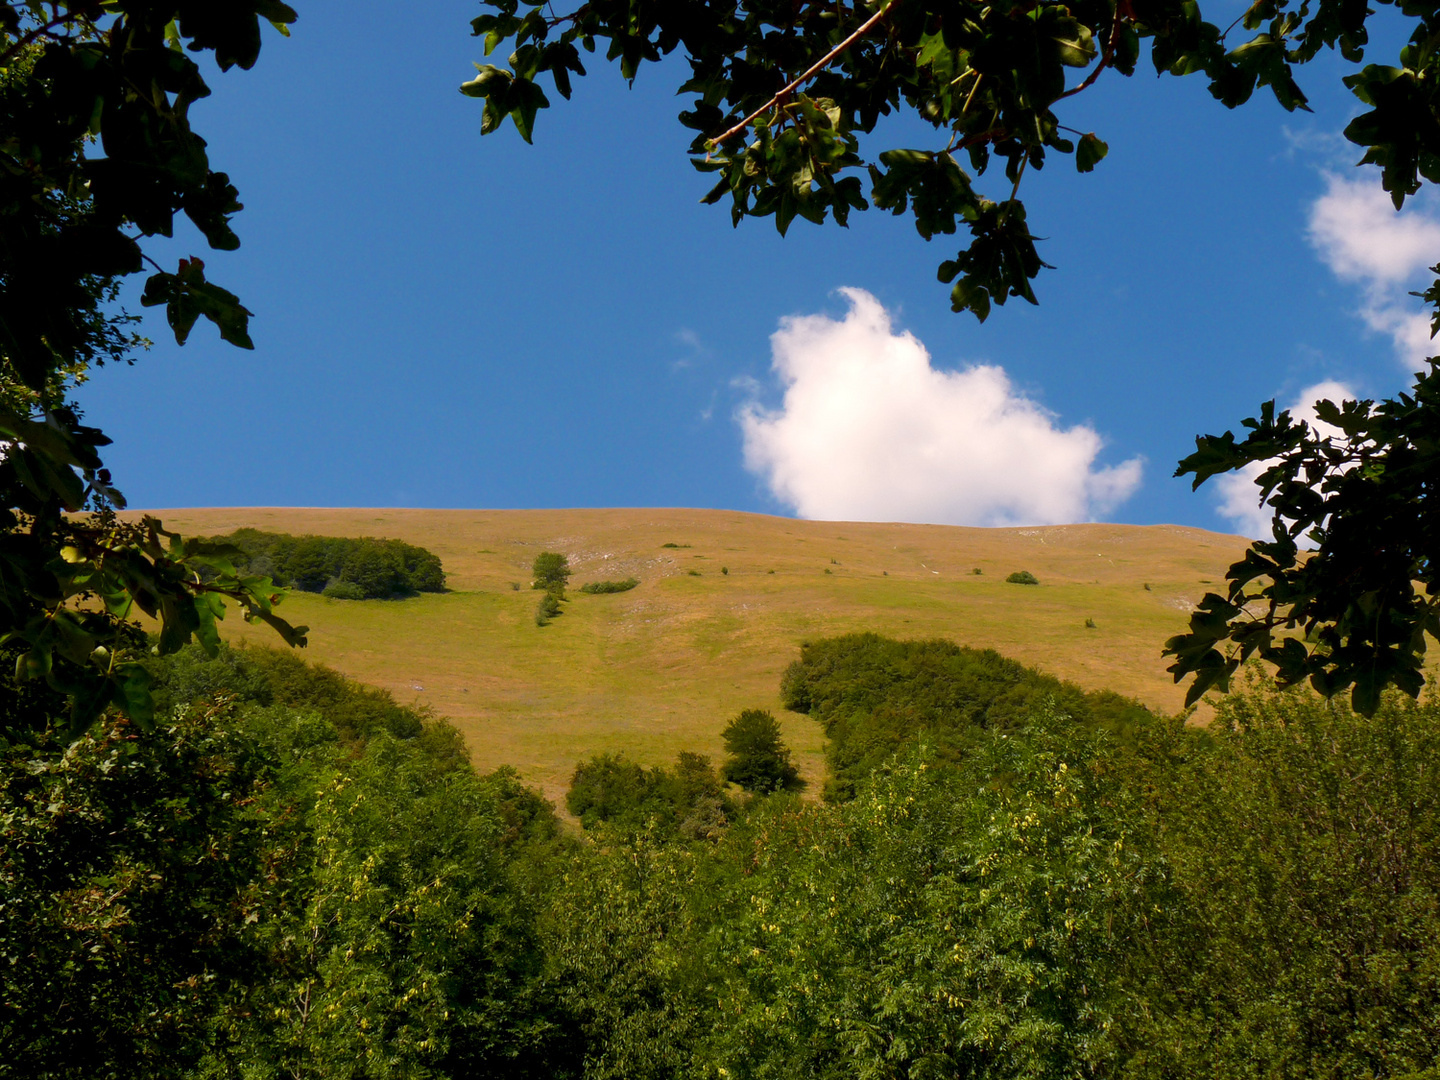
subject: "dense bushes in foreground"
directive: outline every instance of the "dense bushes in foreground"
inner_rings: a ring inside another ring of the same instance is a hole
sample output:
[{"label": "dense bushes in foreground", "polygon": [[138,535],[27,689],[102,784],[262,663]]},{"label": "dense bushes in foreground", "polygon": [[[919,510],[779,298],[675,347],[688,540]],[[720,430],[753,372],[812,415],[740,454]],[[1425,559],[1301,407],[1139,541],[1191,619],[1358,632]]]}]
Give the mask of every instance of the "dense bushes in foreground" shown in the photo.
[{"label": "dense bushes in foreground", "polygon": [[69,746],[46,741],[4,746],[0,765],[0,1076],[35,1080],[48,1077],[546,1076],[557,1046],[554,996],[545,990],[537,911],[526,876],[558,836],[553,810],[507,771],[477,776],[454,729],[397,705],[387,696],[268,650],[223,651],[214,662],[188,651],[155,663],[160,684],[174,702],[198,692],[201,704],[176,704],[170,720],[148,735],[110,720]]},{"label": "dense bushes in foreground", "polygon": [[310,592],[319,592],[336,599],[380,599],[423,592],[439,592],[445,589],[445,575],[439,558],[424,548],[391,539],[295,536],[246,528],[225,536],[214,537],[216,541],[233,544],[248,556],[236,566],[243,573],[269,576],[278,584]]},{"label": "dense bushes in foreground", "polygon": [[[156,661],[173,719],[148,737],[112,722],[71,745],[7,745],[0,767],[0,1077],[415,1077],[1079,1078],[1296,1077],[1434,1080],[1440,1060],[1440,808],[1434,795],[1440,707],[1391,700],[1370,720],[1306,694],[1249,690],[1225,700],[1208,732],[1157,718],[1125,723],[1120,737],[1095,715],[1078,724],[1056,693],[993,700],[955,753],[920,724],[839,803],[727,794],[711,765],[694,754],[657,770],[604,756],[578,767],[568,802],[586,828],[570,834],[513,773],[475,774],[453,729],[332,674],[264,650]],[[838,664],[806,681],[813,710],[916,709],[947,698],[860,664],[847,682]]]},{"label": "dense bushes in foreground", "polygon": [[[573,854],[572,887],[556,892],[551,909],[569,950],[555,953],[575,1008],[588,1001],[595,1030],[589,1075],[794,1077],[1351,1077],[1432,1078],[1440,1057],[1440,811],[1430,789],[1440,750],[1440,709],[1392,702],[1372,721],[1304,695],[1253,692],[1228,700],[1210,734],[1159,720],[1128,743],[1041,706],[1010,730],[980,735],[957,762],[912,743],[858,786],[854,799],[827,807],[777,795],[754,802],[713,849],[684,849],[649,836]],[[602,985],[592,971],[624,972]]]}]

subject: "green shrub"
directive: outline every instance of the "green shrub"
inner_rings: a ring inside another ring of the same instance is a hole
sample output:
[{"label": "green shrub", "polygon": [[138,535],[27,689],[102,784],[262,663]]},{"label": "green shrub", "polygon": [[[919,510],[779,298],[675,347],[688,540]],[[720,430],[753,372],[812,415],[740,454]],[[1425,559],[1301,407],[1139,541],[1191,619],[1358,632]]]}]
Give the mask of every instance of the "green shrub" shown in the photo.
[{"label": "green shrub", "polygon": [[1038,585],[1039,581],[1030,571],[1016,571],[1007,576],[1005,580],[1008,583],[1031,585]]},{"label": "green shrub", "polygon": [[336,581],[325,587],[322,591],[322,595],[328,598],[343,600],[362,600],[367,598],[367,593],[361,585],[350,581]]},{"label": "green shrub", "polygon": [[691,752],[680,752],[673,772],[660,765],[649,770],[619,755],[603,754],[577,765],[566,798],[566,806],[588,830],[602,822],[630,834],[654,825],[665,835],[678,835],[685,839],[715,840],[720,836],[734,810],[709,759]]},{"label": "green shrub", "polygon": [[742,711],[722,732],[722,739],[729,756],[721,772],[726,780],[737,784],[746,790],[763,794],[783,790],[791,790],[802,786],[796,769],[790,759],[790,753],[781,740],[779,725],[773,715],[763,710],[749,709]]},{"label": "green shrub", "polygon": [[622,580],[609,580],[588,583],[580,587],[579,592],[590,595],[618,593],[628,591],[638,586],[639,580],[633,577]]},{"label": "green shrub", "polygon": [[722,566],[721,571],[722,575],[728,576],[729,571],[727,566]]},{"label": "green shrub", "polygon": [[532,588],[549,590],[558,589],[563,597],[563,591],[571,575],[567,557],[563,554],[551,552],[542,552],[535,558],[532,568],[533,577]]},{"label": "green shrub", "polygon": [[662,543],[662,548],[671,549],[687,549],[693,546],[690,544],[682,544],[671,542]]},{"label": "green shrub", "polygon": [[537,626],[547,625],[548,621],[561,613],[560,598],[555,592],[546,592],[540,599],[535,612],[535,622]]},{"label": "green shrub", "polygon": [[1096,629],[1096,624],[1093,618],[1087,617],[1085,621],[1085,627],[1089,629]]},{"label": "green shrub", "polygon": [[687,571],[687,576],[694,576],[698,577],[702,575],[700,571],[693,569]]}]

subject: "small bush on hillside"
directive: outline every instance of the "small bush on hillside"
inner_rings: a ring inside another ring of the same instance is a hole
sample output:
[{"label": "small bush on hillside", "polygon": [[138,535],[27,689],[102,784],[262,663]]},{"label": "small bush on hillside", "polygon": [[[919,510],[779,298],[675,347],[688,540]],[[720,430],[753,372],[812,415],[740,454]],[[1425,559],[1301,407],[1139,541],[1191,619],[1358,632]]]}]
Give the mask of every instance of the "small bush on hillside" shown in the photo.
[{"label": "small bush on hillside", "polygon": [[722,575],[728,576],[729,570],[728,572],[728,567],[722,565],[721,570]]},{"label": "small bush on hillside", "polygon": [[791,790],[802,786],[796,769],[790,759],[790,753],[781,740],[779,725],[773,715],[763,710],[748,709],[741,712],[721,733],[729,757],[722,769],[723,777],[748,791],[764,794],[781,790]]},{"label": "small bush on hillside", "polygon": [[692,569],[687,571],[687,576],[694,576],[698,577],[702,575],[700,571]]},{"label": "small bush on hillside", "polygon": [[1005,579],[1007,583],[1011,583],[1029,585],[1038,585],[1039,581],[1030,571],[1018,571],[1008,575]]},{"label": "small bush on hillside", "polygon": [[1087,617],[1085,621],[1085,627],[1089,629],[1096,629],[1096,624],[1093,618]]},{"label": "small bush on hillside", "polygon": [[974,567],[972,570],[972,575],[978,576],[983,574],[982,568],[978,567]]},{"label": "small bush on hillside", "polygon": [[609,580],[588,583],[580,587],[579,592],[590,595],[619,593],[631,590],[640,584],[638,579],[632,577],[622,580]]},{"label": "small bush on hillside", "polygon": [[671,542],[667,542],[662,545],[662,548],[671,549],[679,549],[692,547],[692,544],[682,544]]},{"label": "small bush on hillside", "polygon": [[322,595],[327,598],[343,600],[362,600],[368,598],[365,590],[358,584],[348,581],[337,581],[326,586],[322,591]]},{"label": "small bush on hillside", "polygon": [[551,552],[542,552],[535,558],[532,568],[533,577],[532,588],[558,592],[563,598],[563,591],[571,575],[567,557],[563,554]]},{"label": "small bush on hillside", "polygon": [[540,599],[535,612],[535,622],[537,626],[547,625],[550,619],[556,617],[561,613],[559,596],[553,592],[547,592]]}]

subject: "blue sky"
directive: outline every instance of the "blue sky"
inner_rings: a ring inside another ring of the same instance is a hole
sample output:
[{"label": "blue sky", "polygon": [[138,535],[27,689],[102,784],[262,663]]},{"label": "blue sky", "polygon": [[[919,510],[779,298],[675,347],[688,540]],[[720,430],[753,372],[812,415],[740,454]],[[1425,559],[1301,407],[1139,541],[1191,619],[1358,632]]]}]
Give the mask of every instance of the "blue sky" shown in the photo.
[{"label": "blue sky", "polygon": [[[116,439],[107,459],[134,507],[253,505],[472,507],[695,506],[789,513],[1002,523],[1057,515],[1235,529],[1215,511],[1222,492],[1196,494],[1169,476],[1198,433],[1233,427],[1269,396],[1286,403],[1326,379],[1372,397],[1404,387],[1404,290],[1423,283],[1424,243],[1396,263],[1385,238],[1430,239],[1423,207],[1389,234],[1337,134],[1357,108],[1327,61],[1301,75],[1315,113],[1287,115],[1264,94],[1234,113],[1212,102],[1201,80],[1104,75],[1061,119],[1108,140],[1111,155],[1086,177],[1063,157],[1025,178],[1024,195],[1050,271],[1038,281],[1039,308],[1012,301],[983,324],[952,312],[933,271],[955,248],[919,239],[908,220],[860,213],[848,230],[797,223],[783,240],[764,219],[731,228],[727,209],[698,204],[709,183],[688,164],[675,64],[643,69],[632,90],[598,56],[568,104],[554,94],[529,147],[511,129],[480,138],[480,105],[456,92],[483,55],[467,28],[479,5],[445,0],[424,5],[304,3],[289,41],[271,34],[255,70],[218,75],[192,118],[242,193],[238,253],[208,253],[193,232],[151,249],[172,258],[194,253],[253,310],[254,353],[230,349],[203,325],[182,350],[153,312],[145,325],[156,346],[133,367],[102,370],[79,395],[88,417]],[[853,297],[862,289],[889,322],[863,340],[923,343],[906,354],[913,404],[897,388],[885,419],[867,411],[866,378],[901,379],[868,370]],[[978,472],[1007,489],[1067,483],[1078,475],[1123,478],[1087,502],[999,505]],[[885,503],[885,468],[845,486],[877,460],[936,492],[936,502]],[[855,395],[836,405],[825,366],[836,341],[855,352]],[[1047,480],[1026,470],[1037,454],[1009,422],[1017,415],[1067,462]],[[855,442],[885,449],[816,477],[817,462]],[[787,376],[772,369],[772,337],[787,318],[794,361]],[[934,135],[900,122],[883,145],[933,146]],[[999,392],[1003,410],[980,422],[975,394]]]}]

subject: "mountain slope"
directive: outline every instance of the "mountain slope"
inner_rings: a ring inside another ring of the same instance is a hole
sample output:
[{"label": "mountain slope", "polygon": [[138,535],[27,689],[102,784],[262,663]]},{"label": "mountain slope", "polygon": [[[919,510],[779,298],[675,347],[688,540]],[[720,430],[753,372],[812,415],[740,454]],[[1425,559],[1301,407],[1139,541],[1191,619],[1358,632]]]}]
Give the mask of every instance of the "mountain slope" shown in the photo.
[{"label": "mountain slope", "polygon": [[[989,647],[1088,689],[1109,688],[1170,712],[1184,696],[1171,682],[1159,653],[1163,639],[1183,629],[1189,607],[1243,551],[1245,540],[1189,528],[1098,524],[1011,529],[805,521],[726,511],[670,509],[487,511],[246,508],[160,511],[156,515],[187,534],[219,534],[244,526],[293,533],[393,537],[428,548],[443,559],[451,592],[397,601],[340,601],[292,592],[281,613],[311,627],[309,658],[433,708],[457,722],[482,769],[511,763],[552,797],[564,791],[576,761],[602,751],[622,751],[643,762],[669,761],[683,748],[720,756],[719,730],[743,707],[774,710],[805,776],[819,779],[823,740],[818,724],[779,707],[779,678],[805,640],[865,629],[893,637],[943,637],[968,646]],[[564,614],[545,627],[535,626],[529,566],[542,549],[566,553],[574,573]],[[582,597],[576,589],[587,581],[631,577],[642,583],[630,592]],[[271,633],[231,618],[224,628],[229,640],[275,643]],[[1039,586],[1007,584],[1003,578],[1017,569],[1032,572]]]}]

